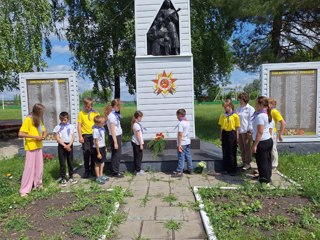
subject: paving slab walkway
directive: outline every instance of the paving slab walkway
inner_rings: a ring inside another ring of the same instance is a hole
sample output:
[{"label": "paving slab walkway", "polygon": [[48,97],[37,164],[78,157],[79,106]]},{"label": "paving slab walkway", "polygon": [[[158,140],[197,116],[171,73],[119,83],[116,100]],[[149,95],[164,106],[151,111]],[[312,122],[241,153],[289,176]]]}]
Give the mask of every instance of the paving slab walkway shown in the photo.
[{"label": "paving slab walkway", "polygon": [[[119,226],[116,230],[116,236],[112,240],[136,240],[141,239],[160,240],[158,239],[169,240],[206,239],[206,235],[199,212],[195,210],[195,198],[192,189],[195,186],[239,186],[246,181],[254,183],[257,181],[251,179],[251,174],[245,173],[237,176],[233,176],[217,174],[211,175],[207,174],[203,175],[196,174],[190,175],[185,175],[181,178],[171,178],[170,174],[159,172],[153,172],[140,176],[126,176],[120,179],[110,178],[106,184],[100,187],[107,189],[117,185],[131,191],[132,196],[125,199],[125,204],[120,207],[120,211],[123,211],[127,216],[126,221]],[[274,172],[272,178],[274,186],[288,187],[292,185],[278,174]],[[182,224],[180,230],[176,231],[167,229],[165,225],[170,219]],[[91,180],[79,178],[83,170],[81,168],[76,176],[81,185],[88,186]]]}]

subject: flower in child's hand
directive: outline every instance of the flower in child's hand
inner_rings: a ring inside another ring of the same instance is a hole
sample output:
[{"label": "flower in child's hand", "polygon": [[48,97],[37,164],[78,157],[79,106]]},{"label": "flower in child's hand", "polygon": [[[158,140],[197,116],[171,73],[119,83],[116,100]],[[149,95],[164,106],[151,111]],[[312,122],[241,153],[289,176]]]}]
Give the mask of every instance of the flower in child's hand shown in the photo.
[{"label": "flower in child's hand", "polygon": [[202,161],[198,163],[198,166],[202,168],[206,168],[206,162]]}]

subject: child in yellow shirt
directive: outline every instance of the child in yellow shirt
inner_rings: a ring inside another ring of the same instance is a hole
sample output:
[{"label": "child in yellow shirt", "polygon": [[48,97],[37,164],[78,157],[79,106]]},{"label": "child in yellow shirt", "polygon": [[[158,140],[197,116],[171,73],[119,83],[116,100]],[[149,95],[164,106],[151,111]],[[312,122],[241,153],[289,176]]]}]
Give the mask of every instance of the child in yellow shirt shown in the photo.
[{"label": "child in yellow shirt", "polygon": [[224,107],[225,113],[220,116],[219,120],[219,124],[221,127],[220,139],[222,143],[223,159],[223,165],[226,172],[232,176],[236,176],[237,166],[237,161],[236,157],[237,149],[237,144],[239,137],[238,129],[240,126],[240,120],[238,115],[234,111],[234,105],[231,100],[227,99],[222,105]]},{"label": "child in yellow shirt", "polygon": [[43,117],[45,108],[42,104],[38,103],[33,106],[32,111],[24,120],[19,132],[18,136],[25,139],[25,145],[26,157],[24,169],[21,182],[20,193],[21,197],[26,197],[34,185],[34,189],[42,188],[43,168],[43,163],[42,142],[45,138],[47,134],[45,128],[43,124]]},{"label": "child in yellow shirt", "polygon": [[79,112],[78,117],[78,123],[77,128],[78,132],[79,140],[82,145],[84,160],[85,171],[84,178],[86,178],[90,177],[90,174],[95,176],[95,166],[93,152],[93,131],[92,127],[94,126],[94,118],[99,115],[99,113],[93,109],[93,99],[89,98],[85,98],[83,102],[84,102],[84,106],[83,110]]}]

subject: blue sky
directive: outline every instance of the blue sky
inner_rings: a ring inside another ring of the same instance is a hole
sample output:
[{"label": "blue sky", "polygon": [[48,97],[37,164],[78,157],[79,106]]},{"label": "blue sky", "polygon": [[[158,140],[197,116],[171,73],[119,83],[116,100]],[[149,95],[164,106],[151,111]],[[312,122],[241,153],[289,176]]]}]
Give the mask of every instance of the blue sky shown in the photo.
[{"label": "blue sky", "polygon": [[[72,62],[71,60],[72,54],[69,49],[67,40],[58,40],[54,35],[51,39],[52,47],[52,54],[51,58],[45,58],[48,65],[47,71],[53,72],[58,71],[65,71],[72,70]],[[230,87],[243,86],[248,83],[250,83],[255,79],[259,77],[258,74],[249,74],[241,71],[237,69],[234,69],[231,74],[231,79],[230,77],[231,82]],[[128,89],[123,80],[121,83],[121,99],[124,101],[132,101],[136,98],[128,93]],[[91,89],[93,83],[88,79],[79,79],[79,89],[82,93],[84,90]],[[7,93],[1,93],[6,95],[3,97],[7,100],[13,99],[14,94],[18,94],[18,91]]]}]

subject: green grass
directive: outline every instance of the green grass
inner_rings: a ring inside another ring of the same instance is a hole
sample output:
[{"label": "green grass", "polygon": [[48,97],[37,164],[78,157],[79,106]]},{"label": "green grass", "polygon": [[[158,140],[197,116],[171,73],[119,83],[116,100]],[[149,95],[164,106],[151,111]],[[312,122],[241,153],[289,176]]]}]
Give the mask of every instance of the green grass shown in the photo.
[{"label": "green grass", "polygon": [[177,222],[176,220],[170,219],[172,220],[168,220],[165,224],[165,228],[169,230],[179,231],[180,230],[182,226],[182,222]]},{"label": "green grass", "polygon": [[[218,188],[203,188],[198,191],[202,197],[205,208],[217,238],[226,240],[237,239],[241,240],[254,239],[320,239],[320,219],[316,218],[315,213],[319,212],[319,207],[310,201],[307,205],[295,205],[295,217],[291,218],[293,211],[292,209],[282,209],[276,214],[272,213],[280,207],[275,199],[280,199],[285,197],[298,196],[302,193],[295,189],[282,190],[280,189],[274,189],[270,190],[261,188],[258,186],[246,186],[239,190],[221,190]],[[272,205],[274,210],[270,212],[265,211],[260,213],[263,209],[270,207],[263,204],[263,199],[273,199],[268,203]],[[291,202],[286,203],[291,205]]]},{"label": "green grass", "polygon": [[[223,110],[220,101],[212,103],[199,103],[195,104],[195,112],[196,130],[196,134],[200,139],[214,143],[220,146],[218,119]],[[130,127],[131,121],[133,115],[136,110],[136,105],[133,103],[126,103],[122,105],[121,114],[124,116],[121,122],[123,130],[123,141],[131,141]],[[17,119],[21,119],[21,110],[19,106],[8,106],[4,111],[0,110],[0,120]],[[94,107],[100,114],[103,114],[105,105],[103,104],[95,104]]]},{"label": "green grass", "polygon": [[[24,157],[15,157],[13,158],[0,161],[0,196],[1,194],[0,203],[0,219],[8,212],[13,209],[18,207],[27,205],[30,202],[36,199],[44,198],[50,196],[60,190],[59,189],[56,183],[56,180],[59,176],[59,165],[57,159],[49,161],[45,161],[44,170],[43,181],[44,189],[42,190],[33,191],[29,194],[28,198],[21,198],[19,194],[20,182],[24,166]],[[10,174],[13,176],[9,178],[6,177],[6,174]]]},{"label": "green grass", "polygon": [[279,171],[297,182],[302,185],[304,195],[315,201],[320,205],[320,154],[301,155],[289,154],[281,154],[279,160]]},{"label": "green grass", "polygon": [[4,110],[0,109],[0,120],[17,120],[21,119],[21,107],[19,106],[6,106]]}]

